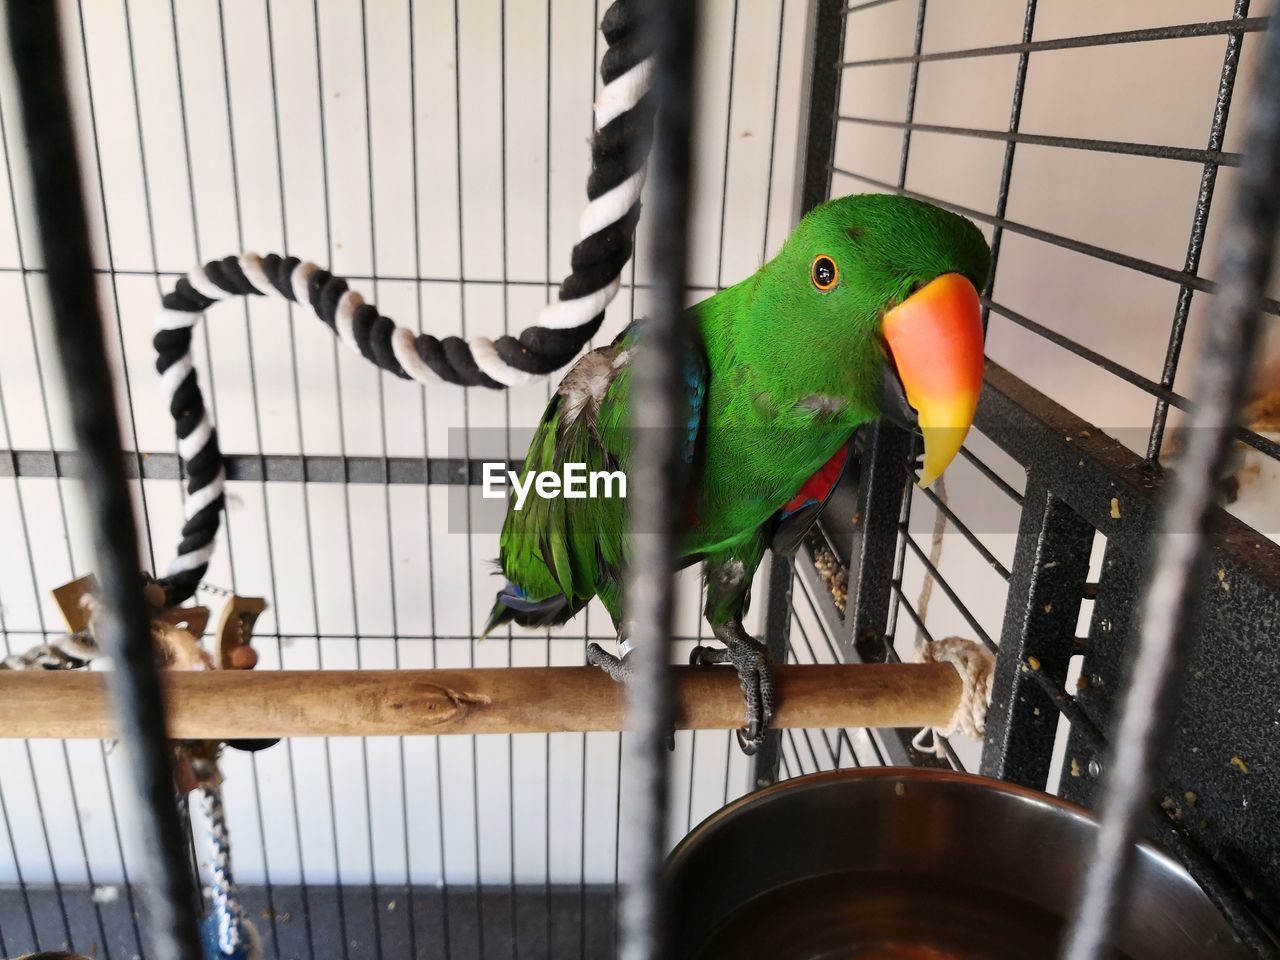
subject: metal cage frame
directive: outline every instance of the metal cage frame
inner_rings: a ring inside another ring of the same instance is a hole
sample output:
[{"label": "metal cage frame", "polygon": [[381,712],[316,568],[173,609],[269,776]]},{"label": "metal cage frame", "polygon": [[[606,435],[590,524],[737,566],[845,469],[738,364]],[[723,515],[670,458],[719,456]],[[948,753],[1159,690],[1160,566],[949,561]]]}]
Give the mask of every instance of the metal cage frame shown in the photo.
[{"label": "metal cage frame", "polygon": [[[993,255],[1009,230],[1167,280],[1179,286],[1165,369],[1158,385],[984,297],[985,309],[1051,340],[1147,392],[1157,401],[1145,461],[995,364],[990,366],[976,427],[1027,471],[1021,494],[969,450],[965,455],[1021,511],[1014,562],[1008,570],[986,552],[989,562],[1010,585],[1000,642],[987,635],[936,569],[928,571],[999,659],[997,680],[981,773],[1044,789],[1060,713],[1072,723],[1068,752],[1091,771],[1115,763],[1135,776],[1063,778],[1064,795],[1092,806],[1108,781],[1114,794],[1103,805],[1105,826],[1154,833],[1189,869],[1259,956],[1280,956],[1267,928],[1280,922],[1274,903],[1252,892],[1276,888],[1280,837],[1251,835],[1243,818],[1225,804],[1195,823],[1174,814],[1182,791],[1209,776],[1206,754],[1184,749],[1191,730],[1196,738],[1257,757],[1262,764],[1280,763],[1274,736],[1240,721],[1254,702],[1273,693],[1275,624],[1280,623],[1280,548],[1212,506],[1214,461],[1233,436],[1276,458],[1277,444],[1231,425],[1257,310],[1280,313],[1280,305],[1262,295],[1280,207],[1280,82],[1261,85],[1253,109],[1251,153],[1239,157],[1221,149],[1243,34],[1267,29],[1266,19],[1249,17],[1247,0],[1237,0],[1233,20],[1050,41],[1032,41],[1036,0],[1028,0],[1022,43],[933,54],[920,52],[927,0],[919,0],[913,54],[889,60],[841,61],[845,26],[866,8],[909,0],[814,0],[801,208],[807,209],[828,196],[833,172],[912,196],[904,189],[913,130],[1001,140],[1006,143],[995,215],[944,204],[994,228]],[[90,494],[104,604],[114,614],[105,644],[116,652],[116,709],[129,760],[131,801],[149,822],[147,931],[155,956],[197,958],[197,894],[171,788],[161,686],[151,657],[126,478],[131,476],[177,477],[177,461],[122,457],[86,228],[53,4],[9,4],[10,42],[20,86],[60,356],[72,391],[78,455],[7,453],[0,475],[80,476]],[[1018,132],[1027,65],[1035,51],[1190,36],[1228,37],[1216,109],[1206,150],[1037,136]],[[929,564],[906,528],[912,491],[914,443],[887,423],[865,430],[858,473],[818,533],[848,571],[850,605],[846,616],[826,605],[810,548],[794,563],[773,558],[768,573],[767,643],[777,659],[788,652],[796,574],[849,661],[893,656],[885,642],[902,610],[925,629],[900,587],[908,548]],[[1203,165],[1184,271],[1176,271],[1008,220],[1004,214],[1017,143],[1159,156]],[[684,286],[694,21],[687,4],[654,0],[650,19],[662,66],[655,87],[660,105],[653,210],[668,241],[654,257],[658,337],[645,381],[659,420],[675,409],[680,340],[674,335]],[[653,652],[633,691],[635,727],[652,735],[634,738],[633,762],[646,786],[624,842],[623,956],[633,960],[661,955],[661,828],[666,794],[666,644],[640,645]],[[934,59],[1016,54],[1020,58],[1007,131],[959,129],[914,124],[915,87],[919,64]],[[231,475],[262,479],[474,483],[476,463],[269,457],[232,459]],[[909,95],[901,123],[838,115],[840,81],[844,71],[890,62],[911,64]],[[1214,292],[1218,320],[1243,334],[1235,345],[1218,343],[1195,405],[1171,388],[1194,293]],[[1233,221],[1240,249],[1216,287],[1198,274],[1217,169],[1241,166],[1245,184]],[[904,133],[896,185],[834,166],[838,124],[886,125]],[[671,612],[672,538],[656,538],[636,559],[632,595],[642,599],[639,631],[668,638]],[[1155,467],[1169,406],[1192,409],[1209,437],[1172,478]],[[1123,882],[1122,870],[1100,878],[1079,919],[1071,960],[1095,956]],[[1149,588],[1148,570],[1178,573],[1200,601],[1138,624],[1135,612]],[[1181,503],[1191,516],[1212,516],[1214,535],[1194,537],[1195,551],[1178,557],[1161,535]],[[912,749],[901,731],[885,731],[877,747],[892,763],[935,763]],[[1196,678],[1169,737],[1160,728],[1175,700],[1167,693],[1174,672],[1190,672]],[[780,733],[755,760],[757,786],[774,781],[786,761]],[[1114,760],[1106,740],[1135,714],[1156,731],[1137,745],[1121,744]],[[1118,691],[1131,668],[1165,695],[1131,700],[1122,720]],[[1086,674],[1099,679],[1073,695],[1062,689],[1072,655],[1084,653]],[[1102,576],[1089,582],[1090,550],[1096,533],[1108,539]],[[1280,796],[1265,789],[1249,789],[1248,799],[1280,821]],[[1169,763],[1154,786],[1145,779],[1155,748],[1162,745]],[[659,529],[675,530],[660,496],[647,506]],[[1267,70],[1280,71],[1280,31],[1269,32]],[[1094,601],[1088,637],[1075,636],[1082,600]],[[962,520],[925,490],[951,524],[982,549]],[[1128,746],[1138,750],[1133,770],[1124,766]]]}]

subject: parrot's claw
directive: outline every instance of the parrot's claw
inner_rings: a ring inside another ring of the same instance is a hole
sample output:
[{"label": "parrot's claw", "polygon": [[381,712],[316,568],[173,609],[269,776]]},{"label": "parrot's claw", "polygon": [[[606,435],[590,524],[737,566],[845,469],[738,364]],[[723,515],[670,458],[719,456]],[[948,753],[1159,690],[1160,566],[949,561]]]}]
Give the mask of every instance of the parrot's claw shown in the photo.
[{"label": "parrot's claw", "polygon": [[737,671],[744,695],[745,709],[745,725],[737,733],[738,743],[745,754],[754,755],[762,744],[773,715],[775,706],[775,693],[767,652],[764,645],[753,639],[738,624],[729,624],[713,628],[717,636],[726,645],[723,649],[698,646],[691,652],[690,663],[696,665],[731,663]]}]

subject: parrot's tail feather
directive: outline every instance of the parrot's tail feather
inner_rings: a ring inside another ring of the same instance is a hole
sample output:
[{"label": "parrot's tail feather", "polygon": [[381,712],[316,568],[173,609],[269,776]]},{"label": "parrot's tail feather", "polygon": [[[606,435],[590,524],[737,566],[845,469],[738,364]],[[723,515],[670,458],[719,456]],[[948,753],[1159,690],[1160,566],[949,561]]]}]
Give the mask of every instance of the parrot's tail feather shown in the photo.
[{"label": "parrot's tail feather", "polygon": [[538,601],[529,600],[518,585],[507,582],[497,595],[494,604],[480,638],[486,637],[496,628],[511,623],[526,627],[542,627],[562,624],[571,618],[577,610],[564,595],[558,595]]}]

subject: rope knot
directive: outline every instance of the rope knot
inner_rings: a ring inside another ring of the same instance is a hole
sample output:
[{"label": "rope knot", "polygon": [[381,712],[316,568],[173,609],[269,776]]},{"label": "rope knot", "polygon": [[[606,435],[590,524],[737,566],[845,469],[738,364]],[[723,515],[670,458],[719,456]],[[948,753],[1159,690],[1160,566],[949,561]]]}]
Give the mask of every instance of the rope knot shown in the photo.
[{"label": "rope knot", "polygon": [[995,657],[983,644],[967,638],[953,636],[920,645],[917,658],[923,663],[950,663],[955,667],[962,683],[962,692],[954,714],[945,726],[933,728],[923,728],[912,741],[912,746],[923,753],[932,753],[940,758],[945,756],[941,738],[953,736],[957,733],[977,739],[984,737],[987,708],[991,695],[995,664]]}]

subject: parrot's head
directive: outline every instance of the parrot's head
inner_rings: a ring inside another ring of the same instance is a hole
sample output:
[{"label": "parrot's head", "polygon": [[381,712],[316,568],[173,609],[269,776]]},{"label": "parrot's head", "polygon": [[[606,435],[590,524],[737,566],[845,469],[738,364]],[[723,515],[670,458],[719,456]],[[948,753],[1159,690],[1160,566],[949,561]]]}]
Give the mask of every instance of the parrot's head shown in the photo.
[{"label": "parrot's head", "polygon": [[[836,395],[863,415],[887,417],[924,435],[925,454],[921,483],[927,486],[946,468],[961,446],[975,414],[983,377],[983,340],[978,292],[986,284],[991,257],[983,234],[966,218],[911,198],[868,193],[835,199],[818,206],[803,218],[776,258],[764,268],[754,300],[771,304],[766,311],[754,310],[755,323],[772,314],[774,357],[752,359],[775,366],[774,374],[799,389]],[[779,349],[778,318],[786,320],[785,345]]]}]

